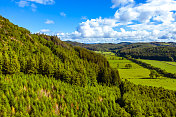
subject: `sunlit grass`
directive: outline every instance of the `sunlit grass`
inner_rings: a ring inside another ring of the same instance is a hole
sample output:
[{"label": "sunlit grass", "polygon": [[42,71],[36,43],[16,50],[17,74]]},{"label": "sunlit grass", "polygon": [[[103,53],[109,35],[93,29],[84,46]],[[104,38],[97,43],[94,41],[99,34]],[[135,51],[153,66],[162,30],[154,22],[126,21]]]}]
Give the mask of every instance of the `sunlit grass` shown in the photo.
[{"label": "sunlit grass", "polygon": [[161,68],[161,69],[165,70],[170,73],[176,73],[176,62],[161,61],[154,60],[151,60],[137,59],[140,60],[143,62],[150,64],[155,67]]},{"label": "sunlit grass", "polygon": [[162,87],[166,89],[172,90],[176,90],[176,79],[164,78],[160,78],[156,79],[127,79],[130,81],[136,84],[139,84],[149,86]]},{"label": "sunlit grass", "polygon": [[[156,79],[151,79],[149,75],[150,74],[150,70],[142,67],[135,63],[134,63],[131,61],[124,58],[115,56],[115,54],[114,53],[106,52],[98,52],[102,54],[107,58],[109,62],[111,67],[117,69],[118,69],[120,77],[123,80],[127,79],[128,80],[138,85],[138,84],[142,85],[158,87],[162,87],[166,89],[175,90],[176,90],[176,79],[172,79],[163,77],[162,76]],[[152,64],[153,66],[156,65],[156,67],[160,67],[162,70],[163,68],[173,72],[176,72],[176,62],[157,61],[151,60],[145,60],[139,59],[142,60],[144,62]],[[125,68],[126,63],[127,64],[131,64],[132,66],[132,68],[128,69]]]}]

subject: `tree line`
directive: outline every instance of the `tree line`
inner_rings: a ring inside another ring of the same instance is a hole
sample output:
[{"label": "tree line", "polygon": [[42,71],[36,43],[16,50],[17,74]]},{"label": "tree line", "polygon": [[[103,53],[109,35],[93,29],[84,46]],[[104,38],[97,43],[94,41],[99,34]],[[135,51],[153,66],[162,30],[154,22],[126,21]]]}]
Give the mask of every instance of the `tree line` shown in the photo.
[{"label": "tree line", "polygon": [[[128,59],[144,67],[145,68],[152,70],[151,73],[151,77],[155,76],[158,77],[160,76],[158,75],[161,74],[166,77],[172,78],[176,78],[176,74],[170,73],[167,72],[167,71],[160,68],[155,67],[150,64],[148,64],[139,60],[138,60],[134,58],[132,58],[128,56]],[[159,74],[157,74],[158,72]]]},{"label": "tree line", "polygon": [[149,59],[154,60],[169,61],[175,61],[176,59],[176,47],[175,47],[160,46],[156,47],[149,47],[137,48],[127,49],[123,49],[117,52],[119,53],[116,53],[120,55],[120,56],[124,56],[129,55],[133,58]]}]

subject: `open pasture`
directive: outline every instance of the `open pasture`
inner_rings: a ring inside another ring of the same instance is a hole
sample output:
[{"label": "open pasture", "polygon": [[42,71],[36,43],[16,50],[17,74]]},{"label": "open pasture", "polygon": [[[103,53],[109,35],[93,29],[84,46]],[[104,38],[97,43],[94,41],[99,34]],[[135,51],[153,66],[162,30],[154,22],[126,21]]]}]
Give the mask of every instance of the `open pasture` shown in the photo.
[{"label": "open pasture", "polygon": [[[149,75],[150,74],[150,70],[147,69],[142,67],[135,63],[134,63],[131,61],[124,58],[115,56],[115,54],[113,53],[107,52],[103,52],[103,53],[107,58],[109,62],[111,67],[114,68],[118,69],[120,76],[122,79],[123,80],[127,79],[128,80],[138,85],[138,84],[142,85],[158,87],[161,87],[172,90],[176,90],[176,79],[172,79],[163,77],[159,77],[158,79],[151,79]],[[153,67],[154,65],[154,64],[163,68],[163,67],[168,68],[168,66],[173,66],[169,69],[171,70],[172,68],[172,72],[175,72],[176,70],[176,62],[157,61],[151,60],[145,60],[139,59],[142,60],[144,62],[152,63]],[[126,63],[127,64],[131,64],[132,66],[132,68],[128,69],[125,68]],[[117,59],[113,59],[113,57],[115,58]]]},{"label": "open pasture", "polygon": [[166,89],[173,90],[175,90],[176,92],[176,79],[167,78],[163,78],[153,79],[145,78],[143,79],[127,79],[132,82],[133,82],[133,83],[138,85],[138,84],[142,85],[151,86],[158,87],[162,87]]},{"label": "open pasture", "polygon": [[170,73],[176,73],[176,62],[161,61],[154,60],[153,60],[137,59],[139,60],[146,63],[150,64],[155,67],[162,68],[160,69],[165,70]]},{"label": "open pasture", "polygon": [[[122,57],[115,56],[115,54],[110,52],[103,52],[104,56],[105,55],[109,62],[111,67],[114,68],[118,69],[119,71],[120,77],[123,79],[143,78],[149,78],[150,70],[147,69],[142,67],[135,63]],[[124,66],[128,64],[130,64],[133,66],[129,69],[128,69]],[[114,59],[115,58],[117,59]]]}]

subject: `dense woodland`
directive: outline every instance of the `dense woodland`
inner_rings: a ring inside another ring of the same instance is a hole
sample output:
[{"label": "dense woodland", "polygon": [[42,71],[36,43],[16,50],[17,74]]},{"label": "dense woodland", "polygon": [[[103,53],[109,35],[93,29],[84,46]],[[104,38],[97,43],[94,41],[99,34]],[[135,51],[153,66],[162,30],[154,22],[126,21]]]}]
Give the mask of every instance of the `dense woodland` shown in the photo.
[{"label": "dense woodland", "polygon": [[127,55],[129,55],[133,57],[134,58],[149,59],[154,60],[171,61],[175,61],[176,59],[176,43],[172,42],[164,43],[166,42],[159,42],[141,43],[131,43],[125,42],[117,44],[110,44],[112,43],[106,44],[85,44],[74,42],[66,42],[74,46],[78,46],[86,48],[90,50],[97,51],[111,51],[117,54],[117,55],[125,57]]},{"label": "dense woodland", "polygon": [[130,55],[134,58],[150,59],[155,60],[170,61],[175,61],[176,59],[176,47],[171,47],[157,46],[159,47],[154,47],[140,48],[124,49],[123,49],[119,51],[118,50],[118,54],[122,55],[120,56]]},{"label": "dense woodland", "polygon": [[93,44],[87,44],[75,42],[67,41],[66,42],[74,46],[78,46],[81,47],[94,51],[110,51],[123,48],[124,46],[129,45],[132,43],[124,42],[126,43],[115,44],[111,43],[107,43]]},{"label": "dense woodland", "polygon": [[70,117],[75,116],[85,117],[89,116],[91,117],[98,116],[96,117],[111,116],[115,117],[146,116],[155,116],[159,117],[164,116],[176,116],[176,92],[159,88],[137,85],[134,84],[127,81],[121,81],[117,70],[112,69],[105,57],[102,55],[80,47],[75,47],[62,41],[55,36],[49,36],[42,34],[32,34],[27,30],[11,23],[6,19],[0,16],[0,116],[6,117],[7,116],[66,116]]},{"label": "dense woodland", "polygon": [[3,74],[12,74],[22,72],[26,74],[40,74],[54,77],[61,80],[71,84],[80,85],[78,86],[94,85],[98,82],[99,83],[104,83],[107,85],[116,84],[119,80],[118,71],[114,70],[110,67],[106,58],[101,55],[80,47],[70,47],[67,43],[63,42],[55,36],[49,36],[41,34],[32,34],[27,30],[12,24],[7,19],[0,17],[0,71]]},{"label": "dense woodland", "polygon": [[34,116],[32,117],[41,116],[67,116],[71,117],[74,116],[85,117],[89,116],[94,117],[94,116],[98,117],[109,116],[118,117],[122,117],[139,116],[137,117],[146,116],[165,117],[172,116],[176,116],[176,92],[168,90],[161,88],[149,87],[147,86],[135,85],[127,81],[121,83],[120,88],[116,86],[111,86],[111,87],[99,85],[82,87],[62,82],[54,78],[41,75],[13,74],[15,75],[0,75],[0,96],[0,116]]}]

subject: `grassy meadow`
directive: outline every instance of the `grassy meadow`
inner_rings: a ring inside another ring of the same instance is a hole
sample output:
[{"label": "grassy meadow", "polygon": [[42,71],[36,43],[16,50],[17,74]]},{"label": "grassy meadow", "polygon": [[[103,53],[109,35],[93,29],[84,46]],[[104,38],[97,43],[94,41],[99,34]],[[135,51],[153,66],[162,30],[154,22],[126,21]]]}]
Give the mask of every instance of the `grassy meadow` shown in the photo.
[{"label": "grassy meadow", "polygon": [[166,89],[172,90],[176,90],[176,79],[166,78],[161,78],[155,79],[145,78],[147,79],[143,78],[145,79],[127,79],[130,81],[136,84],[144,85],[148,86],[161,87],[165,88]]},{"label": "grassy meadow", "polygon": [[[172,90],[176,90],[176,79],[167,78],[163,77],[160,77],[156,79],[152,79],[149,77],[150,71],[151,70],[142,67],[135,63],[131,61],[121,57],[115,56],[115,54],[110,52],[96,52],[105,55],[109,62],[111,67],[119,70],[120,77],[124,80],[126,79],[136,84],[145,85],[147,86],[162,87],[166,89]],[[166,71],[170,70],[171,74],[172,73],[176,72],[176,62],[157,61],[153,60],[145,60],[139,59],[142,60],[144,62],[151,64],[154,66],[159,67],[163,69],[166,69]],[[126,64],[130,64],[133,66],[129,69],[126,69],[125,66]]]},{"label": "grassy meadow", "polygon": [[170,73],[176,73],[176,62],[161,61],[154,60],[151,60],[137,59],[140,60],[143,62],[150,64],[155,67],[161,68],[161,69],[165,70]]}]

